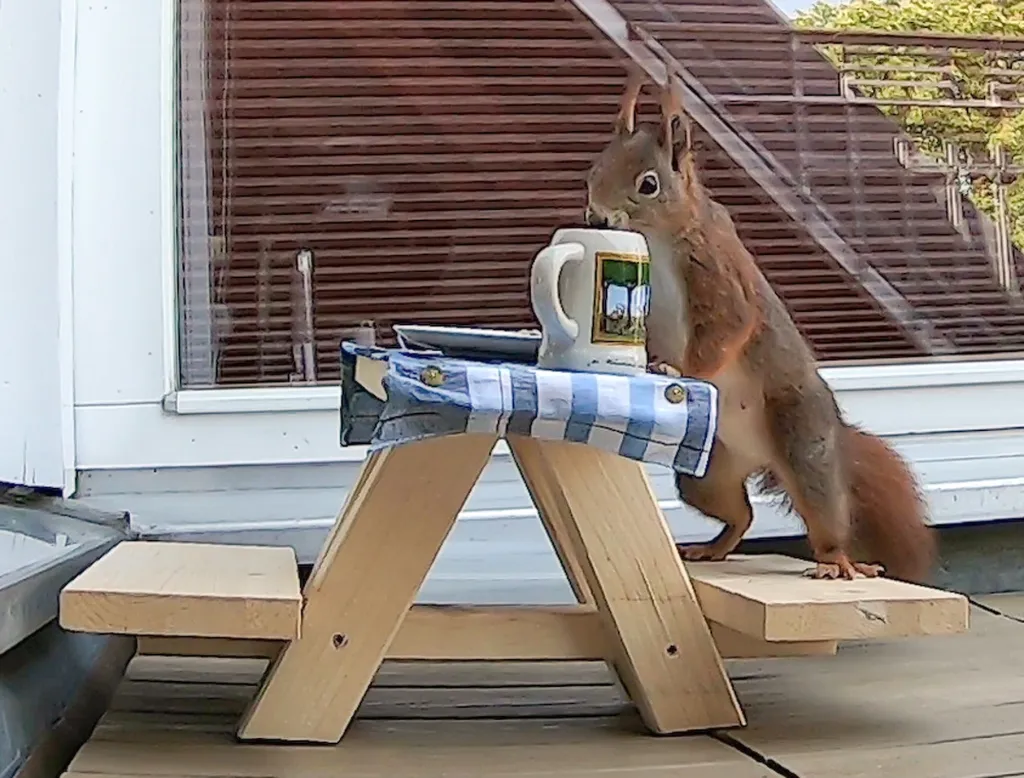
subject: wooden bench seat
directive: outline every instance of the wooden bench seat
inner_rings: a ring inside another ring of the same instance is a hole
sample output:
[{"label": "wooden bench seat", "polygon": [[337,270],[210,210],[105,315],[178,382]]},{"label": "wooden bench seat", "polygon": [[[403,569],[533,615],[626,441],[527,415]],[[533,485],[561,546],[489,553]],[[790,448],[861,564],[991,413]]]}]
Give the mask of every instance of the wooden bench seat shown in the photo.
[{"label": "wooden bench seat", "polygon": [[779,555],[737,556],[724,562],[689,564],[688,569],[701,607],[707,619],[768,642],[787,641],[838,641],[956,634],[968,630],[969,603],[963,595],[885,578],[844,581],[820,581],[802,575],[813,565],[805,561]]},{"label": "wooden bench seat", "polygon": [[65,629],[93,633],[292,641],[300,636],[302,601],[295,554],[292,548],[129,541],[120,543],[63,588],[60,599],[60,623]]},{"label": "wooden bench seat", "polygon": [[[125,541],[69,583],[61,595],[60,624],[68,630],[158,638],[210,638],[273,642],[262,651],[229,644],[149,642],[171,653],[274,654],[281,642],[296,639],[300,635],[302,604],[294,552],[288,548]],[[801,576],[809,563],[780,555],[737,557],[721,563],[695,563],[687,565],[699,601],[723,655],[732,657],[833,653],[836,641],[958,633],[967,630],[968,603],[962,595],[890,580],[818,581]],[[388,657],[407,659],[596,659],[607,655],[600,619],[591,605],[548,608],[415,606],[401,625]]]}]

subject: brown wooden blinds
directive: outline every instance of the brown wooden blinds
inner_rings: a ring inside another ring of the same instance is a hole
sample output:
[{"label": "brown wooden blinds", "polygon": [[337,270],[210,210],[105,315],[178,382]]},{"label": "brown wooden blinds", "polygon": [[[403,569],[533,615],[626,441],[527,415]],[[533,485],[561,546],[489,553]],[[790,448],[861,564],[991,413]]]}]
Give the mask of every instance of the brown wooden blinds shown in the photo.
[{"label": "brown wooden blinds", "polygon": [[[557,225],[579,221],[584,205],[584,171],[607,136],[625,74],[620,53],[561,0],[447,0],[181,0],[181,374],[185,386],[264,384],[337,380],[337,344],[344,329],[372,319],[385,343],[395,322],[522,327],[535,326],[527,297],[529,263]],[[711,140],[701,134],[706,183],[735,216],[740,233],[823,360],[921,356],[922,352],[849,273],[845,272]]]}]

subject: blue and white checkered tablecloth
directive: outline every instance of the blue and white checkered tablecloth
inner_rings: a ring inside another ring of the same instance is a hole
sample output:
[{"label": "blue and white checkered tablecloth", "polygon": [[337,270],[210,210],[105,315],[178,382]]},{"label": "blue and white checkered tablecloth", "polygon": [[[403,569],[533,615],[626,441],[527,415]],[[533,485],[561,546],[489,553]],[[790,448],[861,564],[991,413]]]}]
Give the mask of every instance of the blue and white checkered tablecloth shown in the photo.
[{"label": "blue and white checkered tablecloth", "polygon": [[[674,379],[653,374],[630,376],[549,370],[523,364],[481,362],[446,357],[433,353],[369,348],[346,342],[342,346],[342,444],[368,444],[372,450],[446,434],[481,432],[584,443],[636,460],[664,465],[682,473],[702,477],[706,471],[717,422],[717,388],[705,382],[691,379]],[[354,382],[357,357],[388,362],[383,382],[387,401],[378,400]]]}]

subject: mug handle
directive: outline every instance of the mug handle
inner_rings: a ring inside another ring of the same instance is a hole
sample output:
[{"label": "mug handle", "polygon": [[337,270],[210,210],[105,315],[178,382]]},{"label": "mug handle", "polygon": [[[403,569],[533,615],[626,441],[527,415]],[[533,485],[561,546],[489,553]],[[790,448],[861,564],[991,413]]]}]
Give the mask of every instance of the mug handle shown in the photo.
[{"label": "mug handle", "polygon": [[573,343],[579,335],[579,324],[567,315],[561,303],[558,293],[558,284],[563,267],[568,261],[582,261],[587,253],[585,247],[580,243],[567,242],[546,247],[539,252],[533,263],[531,271],[531,288],[534,311],[544,330],[553,340]]}]

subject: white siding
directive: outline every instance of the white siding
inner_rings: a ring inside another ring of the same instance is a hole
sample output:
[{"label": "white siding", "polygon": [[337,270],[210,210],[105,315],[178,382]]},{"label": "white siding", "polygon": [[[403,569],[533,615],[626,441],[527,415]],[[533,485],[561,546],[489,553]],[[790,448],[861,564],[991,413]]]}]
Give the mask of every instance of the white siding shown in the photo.
[{"label": "white siding", "polygon": [[0,481],[47,487],[64,488],[73,467],[70,388],[70,339],[62,309],[71,299],[63,285],[69,220],[65,199],[67,182],[62,171],[66,122],[70,119],[61,102],[61,80],[67,72],[62,54],[68,47],[61,24],[71,5],[58,0],[4,0],[0,5],[0,287],[0,429]]}]

